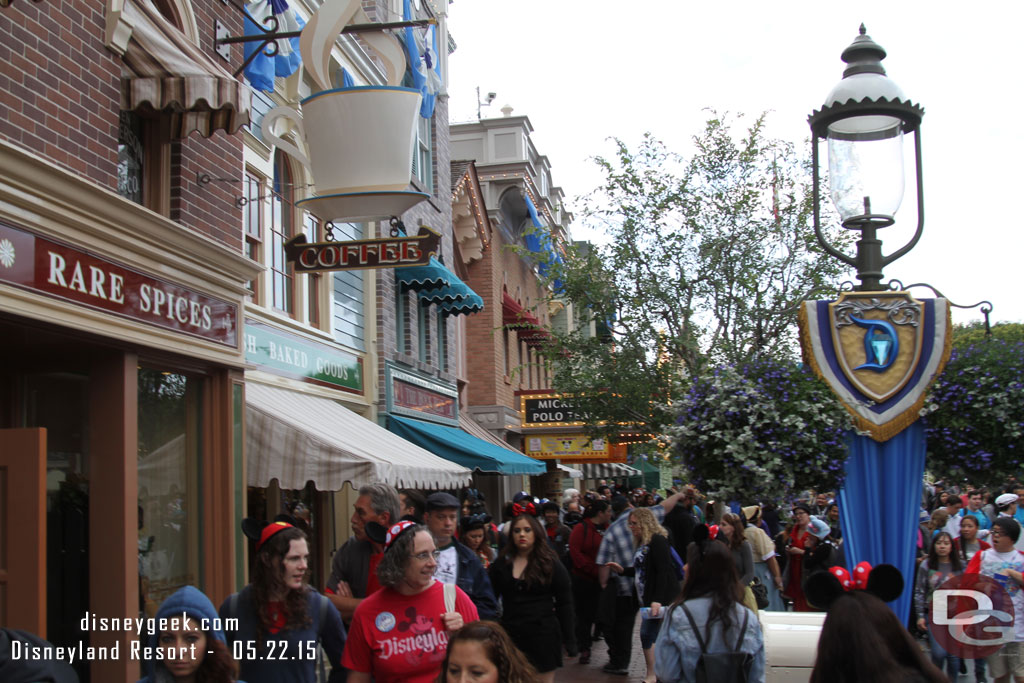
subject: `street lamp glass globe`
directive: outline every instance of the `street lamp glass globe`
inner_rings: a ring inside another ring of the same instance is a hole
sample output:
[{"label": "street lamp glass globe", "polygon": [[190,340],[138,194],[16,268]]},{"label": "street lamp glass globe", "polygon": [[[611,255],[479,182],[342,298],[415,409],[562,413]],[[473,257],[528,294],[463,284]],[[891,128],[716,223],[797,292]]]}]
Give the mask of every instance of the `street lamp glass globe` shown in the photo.
[{"label": "street lamp glass globe", "polygon": [[904,192],[903,127],[899,119],[886,116],[864,116],[845,119],[828,126],[828,147],[830,195],[843,223],[869,215],[894,217],[901,204]]}]

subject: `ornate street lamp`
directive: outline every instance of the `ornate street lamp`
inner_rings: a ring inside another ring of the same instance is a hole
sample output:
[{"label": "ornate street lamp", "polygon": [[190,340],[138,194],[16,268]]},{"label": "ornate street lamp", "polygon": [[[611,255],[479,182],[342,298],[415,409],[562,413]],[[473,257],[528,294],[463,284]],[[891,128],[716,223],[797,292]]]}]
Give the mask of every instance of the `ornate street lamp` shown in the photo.
[{"label": "ornate street lamp", "polygon": [[[814,226],[819,244],[832,256],[857,269],[858,291],[879,291],[887,288],[881,281],[884,267],[909,252],[921,237],[924,221],[920,128],[923,109],[907,100],[898,86],[886,76],[880,61],[886,57],[886,51],[869,37],[862,23],[859,36],[841,54],[847,65],[842,80],[832,89],[822,108],[807,117],[812,130]],[[883,256],[877,230],[893,224],[904,195],[903,133],[914,133],[918,226],[911,241],[889,256]],[[831,198],[839,213],[843,228],[860,231],[856,257],[850,257],[828,243],[820,228],[819,139],[828,141],[829,187]]]}]

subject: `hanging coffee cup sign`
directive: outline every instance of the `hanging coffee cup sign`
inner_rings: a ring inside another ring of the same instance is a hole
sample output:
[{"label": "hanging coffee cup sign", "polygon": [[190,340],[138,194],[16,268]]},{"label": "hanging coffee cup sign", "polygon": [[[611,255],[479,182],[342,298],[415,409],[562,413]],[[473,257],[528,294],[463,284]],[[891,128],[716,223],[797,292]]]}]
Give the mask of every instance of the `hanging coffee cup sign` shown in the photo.
[{"label": "hanging coffee cup sign", "polygon": [[[302,31],[300,45],[303,61],[318,90],[300,102],[300,111],[285,105],[267,111],[262,124],[265,139],[290,155],[309,171],[316,189],[315,195],[295,203],[324,220],[364,221],[400,214],[429,195],[406,191],[410,181],[417,120],[422,96],[418,90],[398,86],[405,72],[406,60],[401,46],[393,37],[382,32],[364,33],[363,38],[382,61],[387,85],[373,86],[333,87],[329,70],[332,49],[341,30],[349,23],[369,23],[359,0],[327,0],[313,16]],[[278,136],[274,131],[278,119],[290,120],[297,134],[297,144]]]}]

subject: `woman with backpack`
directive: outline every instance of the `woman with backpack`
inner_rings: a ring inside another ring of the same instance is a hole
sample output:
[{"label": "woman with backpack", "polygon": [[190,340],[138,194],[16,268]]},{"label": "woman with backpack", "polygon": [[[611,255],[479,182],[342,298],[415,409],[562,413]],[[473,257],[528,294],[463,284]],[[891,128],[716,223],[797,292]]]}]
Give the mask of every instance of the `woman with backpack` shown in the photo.
[{"label": "woman with backpack", "polygon": [[674,602],[679,593],[679,581],[676,573],[667,531],[659,524],[651,511],[646,508],[637,508],[629,515],[628,526],[633,535],[636,550],[633,566],[625,569],[617,563],[609,563],[609,568],[617,573],[635,577],[636,590],[642,605],[649,609],[648,617],[643,619],[640,631],[640,637],[647,667],[644,683],[655,683],[653,647],[658,635],[664,615],[663,607]]},{"label": "woman with backpack", "polygon": [[666,681],[731,683],[764,681],[766,671],[765,646],[757,615],[742,605],[743,591],[731,552],[721,543],[706,540],[690,544],[687,554],[687,569],[680,599],[668,609],[655,646],[655,669],[658,679]]}]

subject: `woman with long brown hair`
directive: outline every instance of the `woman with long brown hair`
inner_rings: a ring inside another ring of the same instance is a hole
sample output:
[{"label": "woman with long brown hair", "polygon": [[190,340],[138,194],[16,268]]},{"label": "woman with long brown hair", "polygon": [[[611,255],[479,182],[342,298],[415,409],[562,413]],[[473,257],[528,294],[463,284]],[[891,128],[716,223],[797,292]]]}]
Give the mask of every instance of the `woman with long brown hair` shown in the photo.
[{"label": "woman with long brown hair", "polygon": [[668,609],[655,646],[655,670],[659,680],[691,683],[696,680],[696,671],[703,652],[714,654],[730,652],[748,656],[741,665],[748,681],[764,681],[766,662],[764,641],[757,615],[742,604],[743,592],[731,553],[722,543],[706,540],[706,535],[691,543],[687,552],[687,569],[680,599]]},{"label": "woman with long brown hair", "polygon": [[251,583],[224,601],[219,610],[221,619],[237,619],[238,630],[225,633],[232,651],[241,662],[240,678],[249,683],[288,681],[315,682],[316,644],[320,642],[332,667],[340,672],[345,633],[339,613],[329,600],[306,584],[309,554],[307,538],[302,530],[284,521],[276,521],[254,531],[255,519],[242,522],[246,535],[256,541],[256,554]]},{"label": "woman with long brown hair", "polygon": [[564,645],[570,656],[576,656],[572,592],[568,573],[546,541],[546,533],[536,518],[527,512],[512,518],[507,546],[490,566],[489,573],[494,592],[502,600],[503,610],[501,622],[515,643],[539,673],[539,680],[546,683],[554,682],[554,670],[562,666],[562,646]]}]

